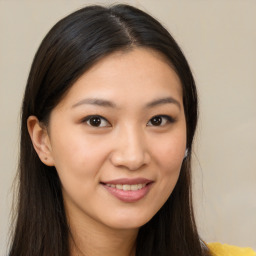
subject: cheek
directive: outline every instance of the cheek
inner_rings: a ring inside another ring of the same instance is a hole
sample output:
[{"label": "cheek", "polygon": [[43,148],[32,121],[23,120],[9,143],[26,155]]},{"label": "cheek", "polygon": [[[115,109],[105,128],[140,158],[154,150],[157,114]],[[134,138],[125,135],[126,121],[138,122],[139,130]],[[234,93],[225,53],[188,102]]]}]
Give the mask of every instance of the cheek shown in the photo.
[{"label": "cheek", "polygon": [[59,174],[60,178],[64,176],[74,181],[77,179],[77,182],[81,181],[89,177],[93,177],[97,175],[102,164],[107,154],[106,149],[103,144],[98,142],[94,143],[93,139],[87,138],[83,134],[74,132],[72,133],[67,132],[63,132],[56,134],[52,143],[52,152],[56,168]]},{"label": "cheek", "polygon": [[177,132],[176,136],[171,136],[167,138],[158,139],[158,143],[155,143],[154,152],[154,157],[156,161],[158,171],[157,176],[160,183],[160,190],[161,190],[160,194],[165,198],[163,201],[167,199],[172,192],[177,182],[179,176],[182,163],[183,162],[186,145],[186,136],[182,133],[178,134]]},{"label": "cheek", "polygon": [[183,160],[185,152],[186,144],[186,138],[182,133],[180,137],[177,133],[177,136],[175,136],[159,138],[158,139],[154,144],[155,145],[153,151],[154,158],[156,159],[158,165],[160,165],[165,171],[169,172],[172,170],[179,170]]},{"label": "cheek", "polygon": [[87,195],[91,196],[93,191],[98,184],[99,180],[100,171],[106,155],[106,150],[104,150],[104,146],[99,143],[95,145],[90,139],[86,138],[80,134],[76,133],[76,135],[72,134],[65,133],[65,136],[58,134],[52,144],[53,153],[55,164],[56,169],[62,185],[63,193],[65,199],[69,198],[73,203],[82,202],[84,201]]},{"label": "cheek", "polygon": [[157,155],[156,159],[158,160],[157,165],[157,171],[156,175],[157,185],[154,189],[154,196],[151,200],[151,205],[155,205],[153,206],[156,213],[165,203],[172,193],[177,183],[180,174],[181,164],[182,166],[183,156],[182,149],[178,150],[167,144],[166,147],[156,149]]}]

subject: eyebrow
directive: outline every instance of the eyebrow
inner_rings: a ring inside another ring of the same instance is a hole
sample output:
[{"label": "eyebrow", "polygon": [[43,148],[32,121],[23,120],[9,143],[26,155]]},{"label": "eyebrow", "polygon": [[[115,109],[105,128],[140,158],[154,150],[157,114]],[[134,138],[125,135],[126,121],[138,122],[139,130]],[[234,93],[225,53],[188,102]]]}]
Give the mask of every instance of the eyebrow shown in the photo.
[{"label": "eyebrow", "polygon": [[112,102],[107,100],[96,98],[88,98],[84,99],[80,101],[73,105],[72,104],[72,108],[79,106],[84,104],[95,105],[106,107],[117,108],[116,104],[115,104]]},{"label": "eyebrow", "polygon": [[[79,106],[84,104],[95,105],[103,107],[118,108],[116,104],[110,101],[104,99],[94,98],[86,98],[72,105],[72,108]],[[172,97],[167,97],[163,98],[160,98],[146,104],[145,108],[150,108],[161,105],[168,104],[173,104],[177,105],[180,110],[181,108],[181,104],[177,100]]]},{"label": "eyebrow", "polygon": [[151,102],[146,105],[147,108],[151,108],[156,106],[165,104],[169,104],[169,103],[177,105],[180,110],[181,108],[181,104],[178,102],[180,101],[178,101],[172,97],[165,97],[167,98],[163,98],[157,99]]}]

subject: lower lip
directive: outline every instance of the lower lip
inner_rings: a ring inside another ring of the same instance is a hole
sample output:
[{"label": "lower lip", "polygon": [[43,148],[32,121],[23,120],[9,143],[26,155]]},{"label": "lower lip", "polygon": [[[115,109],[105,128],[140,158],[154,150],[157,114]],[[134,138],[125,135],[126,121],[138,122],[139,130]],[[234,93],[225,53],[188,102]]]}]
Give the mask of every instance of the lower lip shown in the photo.
[{"label": "lower lip", "polygon": [[102,184],[107,191],[120,200],[124,202],[135,202],[140,200],[146,196],[146,195],[149,191],[151,187],[152,183],[149,183],[144,187],[138,190],[130,190],[126,191],[119,189],[110,187],[104,184]]}]

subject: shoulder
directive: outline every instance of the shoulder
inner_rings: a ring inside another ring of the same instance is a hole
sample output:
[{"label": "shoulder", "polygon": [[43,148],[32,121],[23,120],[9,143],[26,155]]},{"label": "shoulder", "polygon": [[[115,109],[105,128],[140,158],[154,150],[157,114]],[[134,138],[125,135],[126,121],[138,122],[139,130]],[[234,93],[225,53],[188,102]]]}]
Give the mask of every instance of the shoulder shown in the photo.
[{"label": "shoulder", "polygon": [[256,252],[254,251],[250,248],[244,248],[230,245],[218,243],[208,243],[207,245],[212,255],[213,256],[256,256]]}]

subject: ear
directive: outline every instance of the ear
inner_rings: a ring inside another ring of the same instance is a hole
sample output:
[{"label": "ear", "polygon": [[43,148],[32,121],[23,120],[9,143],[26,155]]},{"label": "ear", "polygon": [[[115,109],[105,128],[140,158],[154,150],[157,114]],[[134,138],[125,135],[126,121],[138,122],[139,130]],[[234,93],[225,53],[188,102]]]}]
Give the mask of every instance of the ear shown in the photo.
[{"label": "ear", "polygon": [[45,165],[50,166],[54,166],[54,161],[52,156],[52,152],[51,145],[48,133],[46,127],[42,125],[39,121],[36,116],[30,116],[27,120],[27,126],[30,137],[35,150],[37,153],[40,159]]}]

